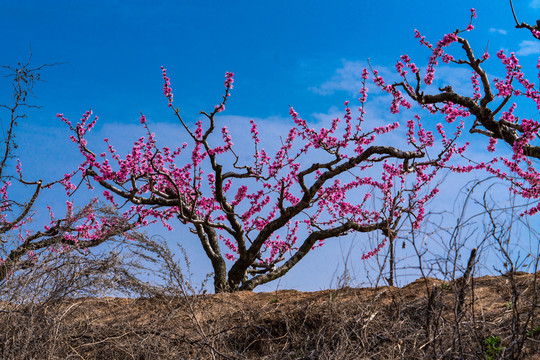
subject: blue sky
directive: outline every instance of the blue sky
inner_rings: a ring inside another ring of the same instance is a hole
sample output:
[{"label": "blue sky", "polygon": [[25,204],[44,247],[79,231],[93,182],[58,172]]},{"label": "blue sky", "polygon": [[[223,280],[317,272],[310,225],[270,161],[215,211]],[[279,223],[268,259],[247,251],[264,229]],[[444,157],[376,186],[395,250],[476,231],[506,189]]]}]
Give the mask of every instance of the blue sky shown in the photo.
[{"label": "blue sky", "polygon": [[[405,52],[421,67],[430,56],[413,36],[416,28],[433,43],[444,34],[467,25],[471,6],[477,9],[478,17],[474,22],[476,30],[466,36],[479,53],[489,44],[493,65],[488,66],[489,71],[497,72],[496,51],[502,48],[517,52],[523,64],[536,75],[535,65],[540,51],[538,45],[525,31],[515,29],[508,1],[498,0],[439,2],[415,1],[231,1],[132,1],[20,1],[0,0],[1,64],[10,65],[27,60],[31,48],[33,64],[61,63],[42,72],[44,82],[37,86],[35,103],[41,105],[19,129],[20,156],[29,175],[52,179],[62,175],[79,160],[76,149],[69,143],[67,130],[56,118],[56,113],[63,113],[74,121],[90,108],[101,118],[95,132],[95,141],[108,136],[127,147],[140,135],[137,119],[142,111],[148,118],[151,128],[167,142],[183,142],[182,133],[163,98],[160,66],[165,66],[171,79],[176,104],[189,120],[196,120],[198,111],[210,109],[221,99],[225,70],[236,73],[233,94],[225,113],[228,120],[256,118],[266,123],[267,137],[276,139],[288,119],[289,105],[315,124],[338,116],[344,100],[355,100],[359,89],[357,77],[368,58],[375,67],[391,75],[395,61]],[[266,288],[293,288],[311,290],[328,287],[341,258],[340,243],[346,253],[349,241],[337,242],[335,246],[327,245],[279,282]],[[540,15],[540,1],[518,1],[514,3],[519,20],[533,24]],[[201,273],[211,271],[199,245],[183,242],[194,260],[194,271]],[[388,101],[373,96],[372,116],[380,121],[395,121],[387,115]],[[469,74],[444,68],[441,73],[444,79],[463,85]],[[0,87],[0,98],[4,104],[9,98],[9,89],[5,80]],[[307,279],[303,275],[320,269],[325,275]],[[58,197],[48,194],[43,201],[55,201]],[[172,245],[176,235],[166,234]],[[538,116],[532,109],[528,116]]]}]

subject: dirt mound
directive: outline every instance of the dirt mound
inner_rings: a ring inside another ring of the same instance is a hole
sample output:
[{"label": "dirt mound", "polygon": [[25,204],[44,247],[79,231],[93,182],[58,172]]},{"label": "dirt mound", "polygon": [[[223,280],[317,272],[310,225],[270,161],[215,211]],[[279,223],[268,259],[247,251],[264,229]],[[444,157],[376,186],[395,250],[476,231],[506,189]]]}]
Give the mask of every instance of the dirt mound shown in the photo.
[{"label": "dirt mound", "polygon": [[513,358],[518,359],[539,359],[540,323],[538,316],[538,293],[534,274],[511,274],[498,277],[484,276],[465,283],[459,281],[449,282],[428,278],[418,280],[402,288],[389,287],[329,290],[310,292],[283,290],[267,293],[242,292],[229,294],[199,295],[187,298],[161,297],[131,299],[119,298],[83,298],[66,300],[54,304],[0,305],[0,354],[2,359],[40,358],[57,359],[331,359],[483,359]]}]

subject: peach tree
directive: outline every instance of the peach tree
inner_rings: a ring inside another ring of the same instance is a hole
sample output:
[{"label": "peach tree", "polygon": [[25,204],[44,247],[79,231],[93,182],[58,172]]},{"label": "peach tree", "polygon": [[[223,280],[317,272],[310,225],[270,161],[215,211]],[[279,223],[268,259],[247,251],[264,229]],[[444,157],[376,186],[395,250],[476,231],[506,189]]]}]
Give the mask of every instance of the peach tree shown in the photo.
[{"label": "peach tree", "polygon": [[29,61],[15,66],[1,66],[7,73],[6,77],[10,80],[12,98],[10,103],[0,104],[0,115],[3,125],[3,139],[0,145],[0,286],[6,285],[19,271],[30,270],[36,266],[42,257],[58,256],[74,250],[84,252],[117,237],[124,237],[134,228],[135,224],[118,215],[107,206],[103,206],[95,199],[89,201],[80,208],[75,207],[73,202],[68,200],[61,215],[53,214],[53,209],[49,206],[45,222],[36,227],[36,222],[43,221],[42,217],[38,221],[37,208],[41,194],[49,190],[62,179],[47,182],[42,179],[30,178],[23,173],[23,165],[16,156],[19,146],[16,141],[16,127],[28,117],[27,113],[30,109],[39,107],[32,103],[34,86],[40,81],[40,71],[48,65],[32,68]]},{"label": "peach tree", "polygon": [[[540,124],[532,119],[520,119],[515,116],[516,105],[509,102],[514,97],[523,97],[540,107],[540,97],[533,82],[526,80],[516,56],[499,51],[497,55],[507,69],[503,77],[490,81],[481,65],[490,58],[486,52],[477,58],[463,34],[473,29],[472,20],[476,15],[473,8],[470,23],[465,29],[449,33],[434,45],[416,32],[421,44],[429,49],[431,56],[423,72],[406,54],[395,65],[401,81],[387,85],[376,70],[363,70],[357,111],[353,111],[346,100],[342,115],[321,128],[313,128],[291,107],[289,111],[292,125],[274,151],[266,150],[261,144],[269,144],[252,119],[242,139],[250,139],[253,149],[248,159],[237,149],[227,127],[219,121],[233,89],[234,73],[226,72],[223,99],[210,110],[200,112],[200,119],[193,123],[183,117],[173,101],[171,82],[163,67],[164,93],[172,112],[185,132],[185,142],[174,148],[159,147],[145,116],[141,115],[140,122],[146,134],[135,142],[130,152],[121,156],[107,138],[107,152],[96,153],[85,138],[97,122],[89,110],[77,124],[58,114],[73,132],[71,138],[84,158],[78,170],[84,181],[99,184],[106,199],[123,210],[123,218],[137,228],[158,221],[169,229],[176,223],[187,226],[198,239],[213,267],[215,292],[249,290],[283,276],[312,250],[336,238],[356,232],[382,232],[383,240],[363,256],[364,261],[376,254],[395,237],[401,221],[406,217],[413,220],[413,227],[418,228],[424,217],[426,203],[439,192],[433,181],[442,169],[449,169],[458,173],[485,170],[510,182],[511,189],[525,197],[537,199],[539,178],[531,159],[540,157],[540,149],[531,143],[536,139]],[[389,112],[398,113],[402,107],[413,111],[402,132],[398,121],[382,126],[372,126],[365,108],[367,97],[367,83],[371,80],[392,98]],[[465,126],[472,133],[479,133],[489,138],[488,151],[493,152],[498,138],[511,145],[512,157],[494,157],[490,162],[477,162],[468,159],[456,164],[453,157],[462,159],[469,143],[457,144]],[[472,96],[455,93],[450,84],[439,88],[435,94],[426,94],[422,88],[433,83],[439,62],[470,67]],[[441,113],[446,121],[428,126],[419,117],[424,109],[429,117]],[[444,50],[454,43],[460,44],[466,56],[462,59],[455,58]],[[70,194],[78,188],[73,183],[74,172],[65,176],[63,183]],[[538,206],[527,210],[531,215],[538,210]],[[402,143],[394,141],[397,135],[402,136]]]},{"label": "peach tree", "polygon": [[[415,37],[431,53],[424,76],[406,54],[395,65],[401,81],[386,86],[381,78],[376,82],[383,90],[393,95],[396,103],[405,97],[429,113],[443,115],[447,123],[452,123],[458,118],[465,120],[470,134],[479,134],[488,138],[487,151],[494,154],[499,139],[506,145],[509,156],[494,156],[490,161],[476,161],[472,158],[468,158],[460,165],[450,167],[453,171],[463,173],[480,170],[509,182],[510,186],[508,190],[534,203],[523,214],[533,215],[540,210],[540,203],[536,202],[540,197],[540,172],[536,169],[535,161],[540,158],[540,147],[538,143],[540,124],[534,117],[519,117],[517,113],[518,104],[524,108],[523,113],[537,113],[540,109],[540,94],[534,82],[540,78],[540,73],[536,74],[536,80],[529,80],[514,52],[507,53],[503,50],[497,51],[496,56],[505,70],[503,74],[491,80],[483,65],[490,57],[487,49],[479,56],[475,54],[468,40],[461,35],[462,31],[458,30],[448,34],[435,44],[430,43],[415,29]],[[457,92],[450,83],[440,87],[433,93],[426,93],[425,86],[433,85],[437,67],[440,62],[470,69],[470,95]],[[540,39],[539,25],[533,26],[523,22],[519,23],[512,7],[517,28],[528,29],[536,40]],[[476,15],[475,9],[471,9],[471,21],[464,32],[474,30],[472,23]],[[460,56],[453,55],[449,50],[453,44],[461,47]],[[540,57],[536,67],[540,71]]]},{"label": "peach tree", "polygon": [[[413,214],[418,227],[423,217],[425,203],[438,192],[437,188],[422,192],[454,154],[463,152],[466,148],[455,145],[461,129],[459,124],[453,136],[447,136],[441,127],[436,135],[424,129],[419,119],[413,121],[420,129],[416,137],[410,130],[407,136],[409,144],[406,148],[374,144],[399,127],[398,123],[370,128],[365,120],[364,105],[367,99],[368,70],[363,71],[364,86],[360,92],[359,114],[354,120],[349,102],[345,102],[343,119],[335,118],[328,128],[313,129],[290,107],[290,114],[293,124],[274,155],[260,146],[261,137],[255,122],[251,121],[250,137],[253,144],[252,161],[248,164],[241,164],[227,127],[221,125],[219,142],[212,136],[219,127],[219,115],[224,109],[233,88],[233,73],[226,73],[223,100],[210,111],[200,113],[204,119],[191,126],[174,106],[170,80],[163,68],[164,94],[193,146],[189,147],[187,142],[174,149],[158,147],[155,135],[150,132],[146,117],[142,114],[140,121],[147,134],[136,141],[128,155],[120,156],[107,138],[108,152],[97,154],[90,149],[85,138],[97,121],[88,111],[75,126],[62,115],[58,115],[75,134],[71,137],[84,157],[80,170],[85,181],[95,181],[104,189],[103,195],[114,204],[128,201],[131,205],[124,213],[125,219],[136,218],[134,224],[144,226],[153,221],[160,221],[171,230],[173,219],[189,227],[201,244],[213,267],[215,292],[251,290],[258,286],[283,276],[311,250],[334,238],[357,232],[381,231],[386,237],[393,237],[400,218],[405,214]],[[69,192],[77,188],[72,182],[73,174],[67,174],[63,181]],[[364,255],[365,260],[376,253],[386,244],[384,240],[377,247]]]}]

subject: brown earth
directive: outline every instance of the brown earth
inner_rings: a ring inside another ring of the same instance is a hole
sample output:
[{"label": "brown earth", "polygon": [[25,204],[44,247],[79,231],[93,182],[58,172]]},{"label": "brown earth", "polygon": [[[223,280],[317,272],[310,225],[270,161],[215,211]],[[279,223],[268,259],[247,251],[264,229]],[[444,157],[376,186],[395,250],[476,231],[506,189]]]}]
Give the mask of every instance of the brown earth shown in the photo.
[{"label": "brown earth", "polygon": [[[511,274],[507,276],[475,278],[465,286],[459,281],[449,282],[428,278],[418,280],[402,288],[389,287],[329,290],[310,292],[283,290],[267,293],[242,292],[229,294],[203,295],[188,297],[161,297],[130,299],[120,298],[79,298],[46,305],[0,305],[0,358],[6,359],[307,359],[540,359],[540,319],[538,315],[538,294],[535,274]],[[460,308],[460,288],[465,294]],[[485,341],[491,337],[494,342],[491,348]]]}]

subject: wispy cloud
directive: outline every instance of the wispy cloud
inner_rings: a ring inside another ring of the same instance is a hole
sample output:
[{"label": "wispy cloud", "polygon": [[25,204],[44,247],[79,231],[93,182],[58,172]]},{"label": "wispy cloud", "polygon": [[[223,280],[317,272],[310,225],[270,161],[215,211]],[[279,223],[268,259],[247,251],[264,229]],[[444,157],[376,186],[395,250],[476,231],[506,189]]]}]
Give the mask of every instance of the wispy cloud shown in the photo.
[{"label": "wispy cloud", "polygon": [[[523,40],[519,45],[519,49],[516,53],[516,55],[523,56],[527,56],[532,54],[536,54],[540,53],[540,45],[538,41],[528,40]],[[538,0],[539,2],[540,4],[540,0]]]},{"label": "wispy cloud", "polygon": [[441,92],[437,88],[450,85],[456,93],[467,96],[472,96],[473,90],[471,83],[471,78],[472,72],[470,68],[462,66],[461,67],[445,65],[440,65],[435,70],[435,79],[433,85],[426,87],[426,92],[428,93],[432,92],[435,93]]},{"label": "wispy cloud", "polygon": [[540,7],[540,0],[531,0],[530,5],[529,3],[530,7],[531,7],[535,9],[539,9]]},{"label": "wispy cloud", "polygon": [[[370,68],[366,61],[356,61],[342,60],[342,67],[338,68],[329,80],[325,81],[321,85],[309,88],[309,90],[322,95],[330,95],[337,91],[344,91],[352,93],[357,93],[362,87],[362,80],[361,75],[364,68]],[[379,72],[386,82],[391,82],[397,79],[396,73],[387,67],[374,66]]]},{"label": "wispy cloud", "polygon": [[[492,33],[498,33],[504,35],[508,34],[506,33],[508,32],[504,29],[500,29],[494,28],[493,27],[488,30]],[[540,0],[535,0],[538,1],[540,2]]]},{"label": "wispy cloud", "polygon": [[359,90],[362,86],[362,82],[361,75],[364,68],[366,68],[366,63],[358,61],[352,61],[342,60],[342,67],[337,69],[331,78],[320,85],[315,87],[311,87],[310,90],[321,95],[328,95],[332,94],[336,91],[341,91],[354,92]]},{"label": "wispy cloud", "polygon": [[[337,91],[344,91],[355,94],[361,89],[362,85],[361,73],[364,68],[368,67],[368,63],[361,61],[356,61],[342,60],[342,67],[336,69],[330,79],[317,86],[309,88],[311,91],[323,95],[330,95]],[[437,92],[436,88],[451,85],[455,91],[463,95],[472,95],[471,80],[470,82],[471,70],[464,67],[441,65],[436,68],[436,82],[431,86],[426,87],[427,92]],[[402,80],[394,69],[382,66],[374,66],[379,72],[386,83],[398,82]],[[379,94],[381,91],[368,81],[369,89],[369,94]],[[421,69],[422,76],[426,73]],[[408,80],[415,81],[414,77]]]}]

